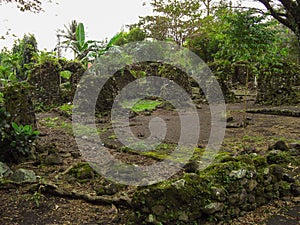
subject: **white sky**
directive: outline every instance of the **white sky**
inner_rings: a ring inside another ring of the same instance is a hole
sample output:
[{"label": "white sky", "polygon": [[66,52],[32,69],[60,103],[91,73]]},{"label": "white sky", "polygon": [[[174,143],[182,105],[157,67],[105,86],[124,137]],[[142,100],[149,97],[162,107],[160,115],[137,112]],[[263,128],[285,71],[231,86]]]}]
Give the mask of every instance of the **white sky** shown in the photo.
[{"label": "white sky", "polygon": [[[56,35],[56,30],[59,28],[64,28],[64,24],[68,24],[74,19],[84,24],[88,39],[95,40],[103,40],[106,38],[110,38],[117,33],[126,25],[138,22],[138,16],[149,15],[152,11],[150,5],[143,6],[143,2],[150,2],[150,0],[86,0],[82,1],[76,0],[56,0],[60,4],[52,3],[43,3],[43,9],[46,11],[36,14],[29,12],[20,12],[17,8],[15,4],[4,4],[0,6],[0,37],[4,36],[5,40],[0,39],[0,49],[6,46],[10,49],[15,39],[22,38],[25,33],[31,33],[35,35],[40,50],[46,49],[51,52],[54,48],[57,40]],[[17,38],[12,36],[12,34],[16,34]],[[9,35],[5,34],[9,31]]]}]

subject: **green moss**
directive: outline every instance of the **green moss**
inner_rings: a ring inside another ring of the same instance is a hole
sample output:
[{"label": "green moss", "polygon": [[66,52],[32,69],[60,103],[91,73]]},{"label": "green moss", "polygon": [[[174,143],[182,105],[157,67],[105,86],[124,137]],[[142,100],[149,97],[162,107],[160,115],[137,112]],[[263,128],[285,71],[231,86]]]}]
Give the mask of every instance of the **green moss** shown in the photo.
[{"label": "green moss", "polygon": [[58,107],[59,109],[60,110],[68,116],[71,116],[72,115],[73,105],[68,103],[65,104]]},{"label": "green moss", "polygon": [[137,113],[147,111],[151,111],[155,110],[158,106],[162,104],[163,103],[159,101],[149,100],[139,100],[138,102],[134,101],[128,102],[130,101],[124,102],[121,104],[123,108],[131,109],[133,111]]},{"label": "green moss", "polygon": [[[239,215],[240,211],[235,202],[230,202],[229,198],[236,196],[237,199],[241,199],[244,203],[241,207],[242,210],[248,210],[253,209],[253,200],[259,206],[273,200],[283,196],[288,196],[291,192],[291,184],[282,180],[285,169],[284,165],[273,164],[269,165],[266,157],[253,154],[247,155],[242,155],[235,157],[231,157],[229,152],[220,152],[215,161],[219,161],[196,173],[185,173],[180,177],[174,180],[168,180],[158,184],[138,189],[133,198],[133,203],[134,209],[140,213],[138,223],[147,219],[149,215],[153,215],[156,221],[160,221],[164,224],[174,224],[183,222],[183,224],[197,224],[202,217],[208,218],[205,211],[205,206],[217,204],[221,203],[225,207],[208,216],[217,220],[228,220]],[[202,156],[204,149],[197,148],[194,154],[198,154]],[[295,160],[286,152],[282,156],[286,156],[289,162]],[[189,223],[184,223],[185,219]]]},{"label": "green moss", "polygon": [[95,173],[94,171],[88,163],[84,162],[85,163],[79,163],[69,171],[69,174],[73,176],[77,179],[82,183],[85,183],[89,181],[95,177]]},{"label": "green moss", "polygon": [[236,160],[240,162],[244,163],[248,165],[254,165],[253,159],[254,158],[250,155],[243,154],[245,155],[240,155],[236,157]]},{"label": "green moss", "polygon": [[289,153],[287,152],[275,151],[271,151],[271,152],[267,154],[266,159],[267,157],[267,162],[270,164],[284,164],[289,163],[293,161]]},{"label": "green moss", "polygon": [[[122,146],[119,150],[123,152],[131,152],[146,156],[147,156],[154,159],[162,160],[166,158],[172,151],[174,151],[177,145],[175,144],[161,143],[154,149],[145,150],[150,147],[145,145],[147,144],[143,141],[139,141],[141,142],[132,143],[131,145],[127,146]],[[143,151],[138,150],[140,149],[143,149]],[[178,160],[180,160],[180,157],[178,157]]]},{"label": "green moss", "polygon": [[291,184],[285,181],[280,181],[279,184],[279,192],[281,196],[286,196],[290,195],[291,185]]},{"label": "green moss", "polygon": [[268,165],[267,160],[265,157],[260,156],[257,156],[253,157],[253,162],[255,166],[255,167],[259,168],[260,167],[266,167]]},{"label": "green moss", "polygon": [[209,166],[205,170],[200,172],[200,177],[211,182],[227,185],[235,180],[233,178],[229,176],[232,171],[237,171],[244,168],[253,169],[254,171],[254,167],[252,167],[242,162],[233,161],[229,161],[227,162],[221,163]]}]

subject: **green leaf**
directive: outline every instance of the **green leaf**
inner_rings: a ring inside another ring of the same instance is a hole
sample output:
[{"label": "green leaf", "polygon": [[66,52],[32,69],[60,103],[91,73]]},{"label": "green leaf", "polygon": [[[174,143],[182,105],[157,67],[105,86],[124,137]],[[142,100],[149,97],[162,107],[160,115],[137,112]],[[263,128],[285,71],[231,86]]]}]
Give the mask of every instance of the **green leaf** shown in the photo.
[{"label": "green leaf", "polygon": [[83,23],[79,23],[76,29],[76,38],[80,46],[83,46],[85,43],[85,32]]},{"label": "green leaf", "polygon": [[119,38],[121,37],[122,33],[121,32],[117,34],[111,38],[106,47],[106,49],[112,47]]},{"label": "green leaf", "polygon": [[12,122],[12,126],[15,131],[18,131],[19,130],[19,126],[14,122]]}]

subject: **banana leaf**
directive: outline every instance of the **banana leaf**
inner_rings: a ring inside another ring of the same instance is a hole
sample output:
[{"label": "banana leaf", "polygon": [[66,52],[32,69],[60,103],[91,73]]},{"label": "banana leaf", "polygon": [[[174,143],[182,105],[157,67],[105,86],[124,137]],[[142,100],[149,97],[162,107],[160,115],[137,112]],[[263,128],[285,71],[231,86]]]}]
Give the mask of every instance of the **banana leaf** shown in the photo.
[{"label": "banana leaf", "polygon": [[85,43],[85,32],[83,23],[79,23],[76,29],[76,39],[78,42],[79,46],[83,46]]}]

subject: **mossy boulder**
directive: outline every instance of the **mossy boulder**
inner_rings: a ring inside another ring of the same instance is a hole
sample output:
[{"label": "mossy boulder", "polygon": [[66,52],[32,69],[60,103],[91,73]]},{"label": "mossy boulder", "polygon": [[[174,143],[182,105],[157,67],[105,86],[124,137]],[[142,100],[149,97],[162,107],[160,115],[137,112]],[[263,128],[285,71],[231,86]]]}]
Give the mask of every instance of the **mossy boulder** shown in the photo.
[{"label": "mossy boulder", "polygon": [[76,178],[79,182],[84,183],[89,181],[95,177],[96,176],[96,172],[93,169],[88,163],[84,162],[85,163],[79,163],[75,166],[69,171],[69,174]]}]

